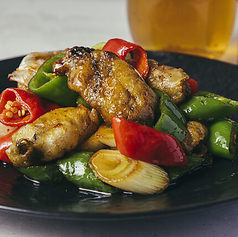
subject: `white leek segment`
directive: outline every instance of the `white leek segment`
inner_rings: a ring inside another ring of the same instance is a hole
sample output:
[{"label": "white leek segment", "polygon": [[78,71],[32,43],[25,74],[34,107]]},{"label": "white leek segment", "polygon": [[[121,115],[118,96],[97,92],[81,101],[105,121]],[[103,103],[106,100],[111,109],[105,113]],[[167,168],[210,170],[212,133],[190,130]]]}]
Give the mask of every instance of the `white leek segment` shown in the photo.
[{"label": "white leek segment", "polygon": [[114,136],[113,129],[112,128],[107,126],[104,124],[99,127],[99,128],[95,133],[80,146],[80,150],[89,151],[94,151],[94,152],[99,150],[102,149],[109,147],[113,149],[116,149],[116,144]]},{"label": "white leek segment", "polygon": [[168,186],[169,182],[168,174],[160,167],[152,164],[137,160],[132,159],[127,157],[123,155],[117,150],[105,150],[100,150],[91,157],[89,163],[96,176],[104,182],[118,188],[123,190],[146,195],[151,194],[157,193],[162,191]]}]

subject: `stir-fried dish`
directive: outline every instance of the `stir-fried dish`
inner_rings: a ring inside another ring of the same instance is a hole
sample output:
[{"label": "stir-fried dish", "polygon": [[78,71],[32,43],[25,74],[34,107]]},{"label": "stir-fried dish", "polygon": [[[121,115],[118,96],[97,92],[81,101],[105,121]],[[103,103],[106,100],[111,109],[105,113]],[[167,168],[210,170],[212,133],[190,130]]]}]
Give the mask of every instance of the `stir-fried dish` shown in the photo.
[{"label": "stir-fried dish", "polygon": [[48,182],[71,182],[80,189],[112,194],[120,192],[129,192],[147,195],[163,192],[170,184],[175,182],[183,176],[196,170],[212,165],[218,157],[235,161],[237,153],[237,140],[238,124],[228,117],[238,110],[238,102],[207,91],[199,91],[197,82],[180,68],[175,68],[148,58],[144,49],[138,45],[119,39],[112,39],[107,42],[99,44],[91,48],[77,46],[60,51],[48,53],[32,53],[24,57],[18,68],[9,75],[9,80],[17,82],[17,88],[7,88],[1,93],[0,102],[0,160],[13,166],[31,180],[43,183]]}]

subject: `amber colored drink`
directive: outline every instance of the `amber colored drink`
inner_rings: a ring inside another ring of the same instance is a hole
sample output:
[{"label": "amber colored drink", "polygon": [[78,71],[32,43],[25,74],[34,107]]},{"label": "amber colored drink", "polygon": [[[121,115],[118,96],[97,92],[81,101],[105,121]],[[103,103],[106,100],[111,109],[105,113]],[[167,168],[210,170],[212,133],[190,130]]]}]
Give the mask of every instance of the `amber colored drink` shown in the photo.
[{"label": "amber colored drink", "polygon": [[135,43],[139,44],[147,50],[155,50],[179,52],[208,57],[215,58],[221,55],[226,49],[230,40],[232,33],[236,11],[236,0],[128,0],[128,15],[129,23],[133,39]]}]

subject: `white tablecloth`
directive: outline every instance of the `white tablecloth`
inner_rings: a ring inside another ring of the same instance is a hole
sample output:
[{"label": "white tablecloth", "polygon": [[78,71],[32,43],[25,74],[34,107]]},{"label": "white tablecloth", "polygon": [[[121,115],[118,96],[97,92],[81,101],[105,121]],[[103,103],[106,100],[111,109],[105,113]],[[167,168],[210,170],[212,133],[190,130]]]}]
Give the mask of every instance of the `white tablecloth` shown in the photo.
[{"label": "white tablecloth", "polygon": [[[128,26],[125,0],[70,0],[66,1],[52,0],[9,0],[0,2],[0,60],[17,56],[27,54],[33,51],[49,51],[63,49],[77,45],[92,46],[99,42],[106,41],[111,38],[118,37],[130,41],[132,40]],[[208,237],[212,236],[221,237],[233,237],[238,235],[238,201],[231,202],[193,211],[161,217],[138,220],[114,221],[74,221],[42,218],[30,216],[12,212],[0,211],[0,236],[9,237],[13,237],[68,236],[101,237],[111,237],[132,236],[143,237],[147,236],[154,237],[164,236],[169,237],[191,237]],[[236,19],[236,28],[227,51],[219,60],[228,62],[238,64],[238,60],[237,56],[238,50],[237,32],[238,24]]]},{"label": "white tablecloth", "polygon": [[[49,51],[63,49],[77,45],[92,46],[99,42],[104,42],[111,38],[119,37],[129,41],[132,41],[127,18],[126,0],[70,0],[66,1],[48,0],[43,0],[39,1],[35,0],[9,0],[0,2],[0,60],[26,54],[35,51]],[[220,57],[220,60],[232,63],[238,64],[238,19],[237,17],[234,33],[228,48],[224,55]]]}]

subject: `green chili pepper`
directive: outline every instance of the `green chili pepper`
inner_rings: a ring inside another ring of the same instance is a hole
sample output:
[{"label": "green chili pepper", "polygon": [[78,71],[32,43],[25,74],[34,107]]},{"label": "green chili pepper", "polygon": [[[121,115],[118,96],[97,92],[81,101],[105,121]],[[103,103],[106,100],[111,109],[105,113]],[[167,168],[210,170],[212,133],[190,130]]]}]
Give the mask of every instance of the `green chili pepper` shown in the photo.
[{"label": "green chili pepper", "polygon": [[202,91],[204,92],[199,92],[197,93],[189,99],[187,100],[179,106],[180,110],[184,112],[186,116],[187,117],[192,120],[208,121],[212,121],[222,119],[225,117],[229,116],[235,112],[238,111],[238,102],[224,97],[213,93]]},{"label": "green chili pepper", "polygon": [[90,106],[84,101],[82,97],[78,97],[77,100],[77,105],[82,104],[86,106],[84,107],[88,107],[86,108],[90,109]]},{"label": "green chili pepper", "polygon": [[42,165],[38,165],[26,167],[18,167],[18,169],[21,173],[25,174],[28,178],[41,182],[61,182],[66,180],[64,176],[59,170],[57,164],[53,163],[53,164]]},{"label": "green chili pepper", "polygon": [[118,189],[115,188],[103,182],[99,179],[96,176],[92,170],[89,165],[89,160],[93,153],[94,152],[73,152],[58,161],[58,163],[59,169],[69,181],[73,183],[80,188],[98,191],[102,192],[113,193],[118,192]]},{"label": "green chili pepper", "polygon": [[202,165],[205,160],[205,158],[201,157],[196,157],[188,156],[188,164],[185,166],[176,167],[174,166],[168,167],[166,170],[170,179],[171,182],[173,182],[177,180],[186,174],[195,170],[202,166]]},{"label": "green chili pepper", "polygon": [[79,96],[79,94],[73,90],[69,89],[67,82],[67,76],[59,76],[54,73],[52,68],[53,64],[56,60],[64,57],[64,54],[57,54],[44,62],[39,69],[36,74],[30,81],[28,85],[29,89],[34,93],[40,96],[48,99],[62,106],[76,106],[76,102]]},{"label": "green chili pepper", "polygon": [[162,132],[172,135],[181,143],[186,135],[187,130],[186,125],[186,119],[183,114],[178,108],[172,101],[168,95],[156,89],[154,89],[157,94],[160,98],[160,110],[161,114],[158,121],[157,122],[154,127],[156,129]]},{"label": "green chili pepper", "polygon": [[238,145],[237,147],[237,141],[238,123],[234,121],[229,119],[225,119],[225,120],[218,121],[212,124],[209,128],[210,135],[207,143],[208,151],[213,155],[233,160],[236,157]]}]

